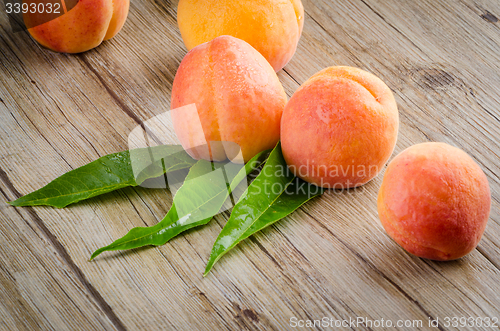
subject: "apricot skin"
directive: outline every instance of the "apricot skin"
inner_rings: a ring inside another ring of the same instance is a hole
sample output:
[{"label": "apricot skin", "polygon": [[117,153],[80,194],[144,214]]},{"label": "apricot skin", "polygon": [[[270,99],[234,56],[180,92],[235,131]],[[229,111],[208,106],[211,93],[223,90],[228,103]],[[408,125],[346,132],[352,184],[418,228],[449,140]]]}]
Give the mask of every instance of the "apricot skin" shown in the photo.
[{"label": "apricot skin", "polygon": [[[227,158],[240,163],[248,161],[259,152],[273,148],[279,140],[280,120],[287,98],[283,88],[274,70],[262,55],[244,41],[230,36],[221,36],[207,43],[197,46],[188,53],[180,64],[173,83],[171,109],[196,104],[197,114],[172,111],[172,118],[175,130],[182,145],[194,158],[221,161]],[[221,146],[211,146],[209,151],[196,153],[194,147],[213,142],[231,142],[240,146],[243,159],[235,160],[237,152],[225,149]],[[201,122],[202,130],[195,125]]]},{"label": "apricot skin", "polygon": [[[28,29],[31,36],[41,45],[53,51],[65,53],[79,53],[87,51],[100,45],[103,40],[107,40],[113,37],[120,31],[124,24],[128,14],[129,8],[129,0],[79,0],[75,7],[70,10],[66,13],[52,20]],[[23,15],[27,26],[30,26],[29,22],[34,19],[37,13],[27,13]]]},{"label": "apricot skin", "polygon": [[381,222],[388,234],[400,245],[410,253],[423,258],[442,261],[458,259],[469,253],[478,245],[486,226],[489,216],[491,204],[491,198],[489,186],[486,176],[477,163],[462,150],[443,143],[422,143],[406,149],[393,159],[387,167],[378,196],[378,211]]},{"label": "apricot skin", "polygon": [[222,35],[230,35],[246,41],[264,56],[277,72],[288,63],[294,54],[301,35],[304,21],[304,11],[301,0],[180,0],[178,5],[177,18],[182,37],[188,50]]},{"label": "apricot skin", "polygon": [[392,93],[385,83],[375,76],[358,68],[346,67],[330,67],[319,72],[306,81],[293,95],[286,106],[283,114],[281,126],[281,137],[283,154],[288,165],[297,176],[309,182],[326,188],[343,189],[351,188],[364,184],[376,176],[388,160],[396,143],[399,123],[397,106]]}]

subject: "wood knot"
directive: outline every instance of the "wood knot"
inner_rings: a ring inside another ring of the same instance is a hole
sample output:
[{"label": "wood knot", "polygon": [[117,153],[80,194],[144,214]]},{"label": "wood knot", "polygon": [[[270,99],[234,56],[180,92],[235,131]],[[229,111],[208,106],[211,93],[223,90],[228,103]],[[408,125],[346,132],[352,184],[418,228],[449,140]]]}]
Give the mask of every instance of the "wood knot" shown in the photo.
[{"label": "wood knot", "polygon": [[254,311],[256,310],[246,308],[242,310],[238,303],[233,303],[233,307],[236,313],[236,318],[241,318],[255,322],[259,322],[259,318],[258,313]]},{"label": "wood knot", "polygon": [[454,76],[448,72],[444,70],[435,68],[425,68],[416,70],[417,78],[419,80],[423,83],[423,85],[431,89],[444,88],[451,85],[455,85],[456,80]]},{"label": "wood knot", "polygon": [[495,15],[488,11],[484,11],[486,12],[480,16],[483,19],[491,23],[497,23],[499,20]]}]

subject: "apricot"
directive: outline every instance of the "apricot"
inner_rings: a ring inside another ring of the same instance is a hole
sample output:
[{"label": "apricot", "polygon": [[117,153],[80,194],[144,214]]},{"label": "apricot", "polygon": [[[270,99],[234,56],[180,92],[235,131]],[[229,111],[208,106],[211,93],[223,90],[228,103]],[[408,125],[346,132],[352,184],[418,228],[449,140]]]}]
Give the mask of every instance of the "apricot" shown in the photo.
[{"label": "apricot", "polygon": [[490,214],[491,196],[487,178],[477,163],[462,150],[443,143],[422,143],[407,148],[392,160],[386,170],[378,196],[378,211],[381,222],[388,234],[400,245],[410,253],[423,258],[442,261],[457,259],[469,253],[478,245],[486,226]]},{"label": "apricot", "polygon": [[[229,36],[221,36],[190,50],[182,61],[173,82],[171,108],[175,109],[194,104],[198,112],[172,111],[172,119],[175,131],[183,147],[193,158],[220,161],[228,159],[241,163],[248,161],[259,152],[273,148],[279,140],[280,132],[280,119],[287,100],[284,90],[276,74],[264,57],[245,41]],[[210,145],[206,152],[195,148],[204,143]],[[227,144],[213,144],[212,142],[232,143],[240,148],[227,148]],[[239,153],[241,148],[240,160],[235,160]]]},{"label": "apricot", "polygon": [[108,40],[115,36],[122,28],[128,15],[129,7],[129,0],[79,0],[75,6],[65,13],[57,17],[42,24],[37,24],[37,22],[43,21],[44,13],[40,12],[33,13],[29,11],[23,15],[24,20],[30,34],[35,40],[43,46],[56,52],[71,53],[80,53],[94,48],[101,44],[103,40]]},{"label": "apricot", "polygon": [[385,83],[374,75],[360,69],[351,67],[330,67],[319,72],[306,81],[293,95],[286,106],[282,117],[281,130],[282,149],[284,157],[292,172],[297,176],[309,182],[325,188],[344,189],[355,187],[364,184],[376,176],[388,160],[396,144],[399,122],[397,106],[392,93]]},{"label": "apricot", "polygon": [[179,0],[177,18],[182,37],[188,50],[222,35],[230,35],[246,41],[264,56],[277,72],[287,64],[295,53],[302,31],[304,20],[304,10],[300,0]]}]

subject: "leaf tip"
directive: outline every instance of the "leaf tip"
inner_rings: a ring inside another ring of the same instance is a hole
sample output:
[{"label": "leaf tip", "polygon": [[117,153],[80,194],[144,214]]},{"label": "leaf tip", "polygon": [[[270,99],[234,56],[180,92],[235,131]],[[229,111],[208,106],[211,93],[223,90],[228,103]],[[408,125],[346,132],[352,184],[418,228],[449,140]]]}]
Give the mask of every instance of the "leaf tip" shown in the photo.
[{"label": "leaf tip", "polygon": [[211,263],[210,260],[207,265],[203,274],[203,277],[206,277],[210,272],[214,264],[215,263]]},{"label": "leaf tip", "polygon": [[12,206],[17,207],[25,206],[25,201],[23,204],[24,196],[23,196],[13,201],[7,201],[8,204]]},{"label": "leaf tip", "polygon": [[91,256],[89,260],[89,262],[91,262],[99,255],[104,251],[101,249],[99,249],[95,251]]}]

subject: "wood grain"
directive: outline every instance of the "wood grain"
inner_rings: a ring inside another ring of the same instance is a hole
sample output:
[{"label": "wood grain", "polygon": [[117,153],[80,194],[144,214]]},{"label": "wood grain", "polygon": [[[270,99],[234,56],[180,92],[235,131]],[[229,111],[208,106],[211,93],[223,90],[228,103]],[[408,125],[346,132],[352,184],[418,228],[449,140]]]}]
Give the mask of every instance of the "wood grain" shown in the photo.
[{"label": "wood grain", "polygon": [[[0,302],[0,329],[86,329],[147,330],[289,329],[290,319],[350,319],[421,320],[426,330],[429,317],[500,317],[500,181],[500,122],[500,3],[492,0],[428,0],[416,1],[374,0],[322,1],[303,0],[307,18],[302,38],[293,60],[278,74],[289,96],[314,73],[330,65],[354,65],[380,76],[394,91],[400,111],[401,127],[395,154],[413,144],[426,141],[443,141],[464,149],[480,164],[490,180],[493,202],[490,222],[478,249],[461,260],[445,263],[422,260],[407,254],[386,235],[378,220],[375,201],[381,176],[361,188],[345,192],[331,191],[307,204],[292,215],[240,244],[220,261],[208,277],[201,277],[213,243],[229,215],[219,215],[210,224],[182,235],[162,247],[107,254],[89,263],[90,252],[124,235],[132,227],[153,225],[165,215],[173,200],[168,191],[139,188],[124,189],[61,210],[43,207],[14,209],[4,203],[38,188],[65,172],[104,155],[127,149],[127,135],[140,123],[169,109],[170,92],[175,72],[186,51],[175,22],[177,1],[132,2],[129,18],[119,35],[96,49],[79,55],[58,54],[42,49],[24,32],[12,33],[5,12],[0,13]],[[352,329],[371,329],[361,325]]]}]

